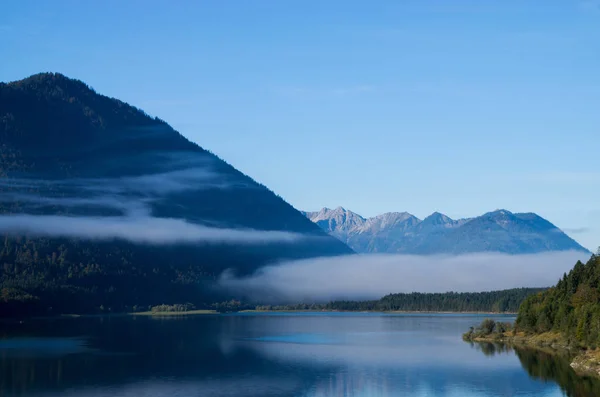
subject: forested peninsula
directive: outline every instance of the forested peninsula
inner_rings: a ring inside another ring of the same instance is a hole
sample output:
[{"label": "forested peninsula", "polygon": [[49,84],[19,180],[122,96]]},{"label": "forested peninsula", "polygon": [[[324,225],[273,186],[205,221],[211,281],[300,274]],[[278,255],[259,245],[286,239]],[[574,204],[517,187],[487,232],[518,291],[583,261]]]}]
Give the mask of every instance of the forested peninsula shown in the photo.
[{"label": "forested peninsula", "polygon": [[508,327],[504,324],[491,322],[487,320],[479,327],[471,330],[464,335],[464,339],[471,341],[494,341],[533,346],[541,346],[572,351],[574,355],[571,366],[581,372],[600,375],[600,308],[600,251],[584,263],[578,261],[570,272],[564,275],[554,287],[527,297],[520,306],[514,327]]}]

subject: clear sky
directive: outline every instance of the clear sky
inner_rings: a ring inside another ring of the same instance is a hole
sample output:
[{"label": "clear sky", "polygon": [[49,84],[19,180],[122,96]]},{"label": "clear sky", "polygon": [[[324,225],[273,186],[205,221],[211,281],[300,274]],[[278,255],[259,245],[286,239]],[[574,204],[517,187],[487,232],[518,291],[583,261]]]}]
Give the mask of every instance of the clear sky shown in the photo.
[{"label": "clear sky", "polygon": [[455,218],[473,216],[500,208],[536,212],[558,225],[590,250],[600,244],[600,0],[504,0],[276,1],[150,1],[50,1],[4,0],[0,6],[0,81],[16,80],[38,72],[55,71],[83,80],[101,93],[124,100],[166,120],[179,131],[272,189],[300,210],[342,206],[369,217],[386,211],[408,211],[422,218],[437,210]]}]

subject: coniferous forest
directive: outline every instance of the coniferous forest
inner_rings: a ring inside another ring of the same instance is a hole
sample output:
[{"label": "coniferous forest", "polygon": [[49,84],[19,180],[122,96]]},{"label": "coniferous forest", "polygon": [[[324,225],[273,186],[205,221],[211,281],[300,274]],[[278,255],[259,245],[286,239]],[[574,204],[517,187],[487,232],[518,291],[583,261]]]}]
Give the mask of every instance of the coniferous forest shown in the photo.
[{"label": "coniferous forest", "polygon": [[535,333],[542,333],[551,331],[558,332],[571,344],[594,348],[600,345],[600,256],[596,253],[585,264],[579,261],[569,273],[564,275],[557,285],[545,291],[531,296],[524,300],[520,308],[516,324],[519,330]]},{"label": "coniferous forest", "polygon": [[499,291],[468,293],[449,292],[443,293],[403,293],[389,294],[378,300],[356,301],[334,301],[324,304],[258,305],[256,310],[323,310],[356,311],[396,311],[419,312],[477,312],[500,313],[516,313],[522,301],[533,294],[544,290],[540,288],[520,288]]}]

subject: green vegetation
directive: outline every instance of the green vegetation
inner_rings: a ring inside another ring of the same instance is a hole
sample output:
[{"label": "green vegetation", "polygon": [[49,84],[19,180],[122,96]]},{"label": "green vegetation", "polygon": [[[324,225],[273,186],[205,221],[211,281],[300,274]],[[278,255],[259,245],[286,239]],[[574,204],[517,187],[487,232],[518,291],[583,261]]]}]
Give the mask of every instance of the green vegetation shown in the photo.
[{"label": "green vegetation", "polygon": [[565,349],[579,353],[573,358],[570,366],[580,373],[600,375],[600,307],[600,249],[597,255],[592,255],[586,264],[579,261],[569,273],[564,275],[554,287],[526,298],[520,306],[517,319],[513,330],[507,329],[490,320],[485,320],[480,327],[473,329],[463,335],[463,339],[470,341],[488,341],[501,340],[517,346],[549,347],[555,350]]},{"label": "green vegetation", "polygon": [[531,296],[524,301],[520,308],[516,324],[518,330],[530,334],[541,334],[551,332],[560,333],[569,345],[593,349],[600,345],[600,255],[593,255],[587,263],[577,262],[573,269],[560,280],[556,286],[548,290]]},{"label": "green vegetation", "polygon": [[192,307],[194,306],[189,304],[183,305],[178,304],[174,305],[160,305],[152,307],[150,311],[141,312],[137,312],[131,313],[132,315],[151,316],[178,316],[189,315],[212,314],[217,314],[218,312],[214,310],[198,310]]},{"label": "green vegetation", "polygon": [[[592,255],[586,264],[578,261],[569,274],[564,274],[555,287],[533,294],[526,298],[520,306],[513,336],[517,339],[538,345],[561,345],[595,350],[600,344],[600,255]],[[465,334],[470,339],[487,336],[492,333],[490,329],[491,323],[487,321],[476,330],[472,330]]]},{"label": "green vegetation", "polygon": [[189,311],[194,310],[196,309],[194,305],[190,303],[185,303],[187,304],[181,304],[167,305],[163,304],[161,305],[153,306],[150,311],[153,313],[172,312],[185,312]]},{"label": "green vegetation", "polygon": [[170,305],[164,304],[152,306],[148,312],[134,313],[135,314],[169,315],[175,315],[180,314],[184,315],[189,314],[208,314],[230,312],[235,312],[245,310],[251,307],[239,301],[235,300],[231,300],[229,301],[219,302],[210,304],[209,309],[197,309],[196,306],[190,303],[182,304],[174,304]]},{"label": "green vegetation", "polygon": [[[138,246],[125,242],[92,242],[62,239],[7,237],[0,244],[0,317],[41,316],[64,314],[107,314],[149,310],[149,306],[165,303],[189,302],[201,309],[213,309],[210,304],[221,298],[216,294],[208,294],[206,284],[214,282],[215,271],[199,263],[195,265],[187,265],[160,247]],[[181,247],[180,254],[185,256],[191,248]]]},{"label": "green vegetation", "polygon": [[522,301],[529,296],[544,290],[540,288],[521,288],[498,291],[471,293],[459,293],[455,292],[439,293],[405,293],[389,294],[378,300],[366,301],[335,301],[323,304],[256,305],[256,311],[323,311],[380,311],[384,312],[393,311],[420,312],[475,312],[498,313],[516,313]]},{"label": "green vegetation", "polygon": [[504,338],[508,333],[513,333],[513,326],[511,323],[503,322],[497,322],[491,319],[485,319],[477,328],[471,327],[469,331],[463,335],[463,339],[468,341],[487,340],[491,340]]}]

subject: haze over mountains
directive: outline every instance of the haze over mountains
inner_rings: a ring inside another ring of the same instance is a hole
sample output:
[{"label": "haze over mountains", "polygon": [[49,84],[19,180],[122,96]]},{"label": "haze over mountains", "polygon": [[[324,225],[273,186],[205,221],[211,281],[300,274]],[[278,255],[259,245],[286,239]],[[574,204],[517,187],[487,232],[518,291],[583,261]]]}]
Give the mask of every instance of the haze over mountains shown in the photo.
[{"label": "haze over mountains", "polygon": [[199,305],[217,298],[210,287],[224,269],[232,269],[239,274],[250,273],[259,267],[285,259],[306,258],[353,253],[347,246],[327,234],[278,196],[203,148],[189,141],[161,120],[150,117],[142,111],[118,100],[99,95],[82,82],[59,74],[45,73],[0,86],[0,229],[4,244],[0,250],[0,311],[41,312],[87,312],[102,307],[120,311],[135,305],[191,302]]},{"label": "haze over mountains", "polygon": [[315,212],[303,212],[305,216],[317,224],[324,230],[344,242],[358,253],[448,254],[459,254],[479,252],[498,252],[512,254],[539,253],[537,252],[574,250],[585,252],[589,252],[550,222],[533,213],[515,213],[505,210],[497,210],[474,218],[454,220],[438,212],[434,213],[422,220],[406,212],[392,212],[369,218],[365,218],[351,211],[339,207],[335,209],[324,208]]}]

